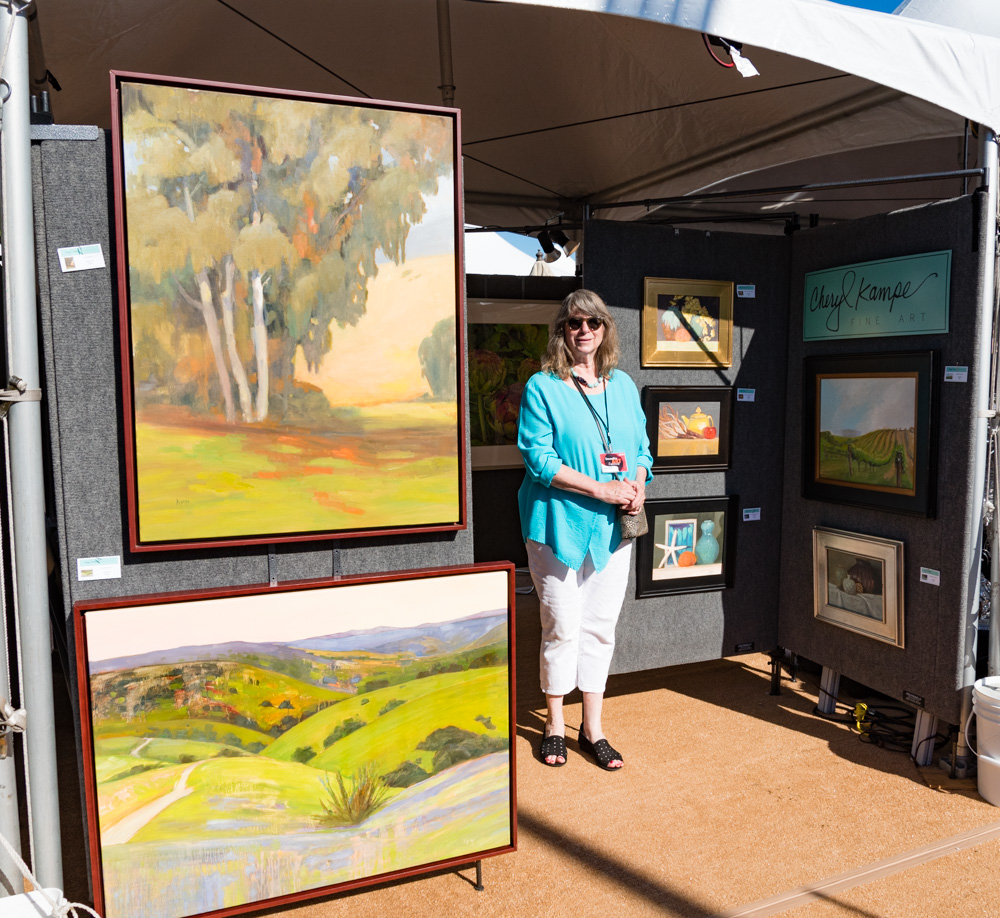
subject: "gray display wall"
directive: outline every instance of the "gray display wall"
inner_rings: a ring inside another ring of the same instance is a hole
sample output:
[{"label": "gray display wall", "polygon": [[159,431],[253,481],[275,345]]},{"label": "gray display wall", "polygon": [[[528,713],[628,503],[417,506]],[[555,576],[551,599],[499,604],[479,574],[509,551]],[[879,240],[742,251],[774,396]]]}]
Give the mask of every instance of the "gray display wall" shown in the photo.
[{"label": "gray display wall", "polygon": [[[974,196],[795,234],[793,241],[788,320],[788,403],[784,468],[784,500],[781,530],[781,578],[778,643],[841,674],[900,700],[906,691],[925,699],[925,709],[950,723],[959,722],[969,596],[968,572],[979,570],[978,558],[972,557],[975,538],[973,510],[982,497],[972,482],[976,379],[986,368],[977,366],[978,336],[981,321],[980,210]],[[930,349],[939,352],[934,382],[939,391],[936,454],[936,518],[929,519],[802,498],[801,488],[803,358],[816,354],[876,354]],[[803,297],[806,272],[872,260],[937,251],[951,250],[950,331],[945,334],[803,343]],[[904,649],[819,621],[813,616],[812,531],[816,525],[904,541]],[[943,382],[944,365],[968,366],[968,383]],[[920,567],[941,571],[940,587],[920,582]]]},{"label": "gray display wall", "polygon": [[[620,366],[640,387],[669,385],[724,386],[754,389],[754,401],[734,403],[732,467],[724,472],[657,472],[647,490],[647,499],[739,495],[739,509],[760,508],[760,521],[738,522],[734,587],[721,591],[635,599],[635,564],[618,630],[612,672],[626,672],[735,655],[742,650],[769,651],[776,645],[780,573],[778,546],[781,540],[782,469],[784,445],[788,278],[791,241],[785,237],[692,231],[594,220],[585,227],[584,286],[599,293],[608,302],[620,333],[622,356]],[[755,297],[734,301],[733,364],[728,369],[641,368],[640,331],[645,276],[724,281],[755,286]]]},{"label": "gray display wall", "polygon": [[[49,509],[56,532],[54,542],[64,613],[69,623],[74,602],[109,597],[269,583],[268,545],[219,549],[130,553],[127,546],[117,298],[109,147],[103,132],[90,141],[52,140],[33,145],[33,158],[39,297],[44,356],[44,387],[51,442],[52,470]],[[286,544],[275,547],[277,579],[281,582],[334,576],[335,571],[345,575],[471,563],[473,556],[470,474],[466,474],[467,530]],[[100,242],[107,262],[106,269],[62,273],[56,249]],[[122,578],[84,582],[77,580],[77,558],[121,556]]]}]

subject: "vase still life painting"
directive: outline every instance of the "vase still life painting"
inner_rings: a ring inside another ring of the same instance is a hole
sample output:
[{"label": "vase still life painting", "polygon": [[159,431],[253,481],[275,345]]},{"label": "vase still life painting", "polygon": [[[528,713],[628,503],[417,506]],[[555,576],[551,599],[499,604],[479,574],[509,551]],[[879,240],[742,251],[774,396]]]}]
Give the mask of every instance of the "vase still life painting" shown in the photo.
[{"label": "vase still life painting", "polygon": [[638,540],[637,562],[639,566],[637,581],[639,596],[721,589],[732,585],[735,556],[735,497],[718,498],[686,498],[646,501],[647,515],[651,521],[650,532]]},{"label": "vase still life painting", "polygon": [[904,547],[902,541],[818,527],[813,532],[814,578],[814,615],[819,620],[900,647],[904,647],[903,558]]},{"label": "vase still life painting", "polygon": [[549,341],[550,325],[558,309],[559,303],[498,300],[471,300],[468,304],[468,347],[470,430],[472,463],[474,469],[521,467],[522,461],[516,445],[521,394],[528,379],[539,370]]},{"label": "vase still life painting", "polygon": [[98,907],[107,918],[155,915],[165,918],[248,911],[508,850],[515,845],[512,722],[512,567],[498,564],[396,575],[400,580],[343,581],[238,595],[141,598],[79,605],[76,613],[92,860]]},{"label": "vase still life painting", "polygon": [[116,192],[119,211],[119,277],[131,545],[136,550],[460,528],[464,522],[460,243],[457,112],[428,109],[113,73]]},{"label": "vase still life painting", "polygon": [[705,281],[646,277],[645,282],[644,304],[642,322],[642,366],[688,366],[729,367],[732,362],[733,287],[731,282]]},{"label": "vase still life painting", "polygon": [[805,360],[805,393],[804,496],[929,516],[933,514],[933,363],[933,352],[814,356]]}]

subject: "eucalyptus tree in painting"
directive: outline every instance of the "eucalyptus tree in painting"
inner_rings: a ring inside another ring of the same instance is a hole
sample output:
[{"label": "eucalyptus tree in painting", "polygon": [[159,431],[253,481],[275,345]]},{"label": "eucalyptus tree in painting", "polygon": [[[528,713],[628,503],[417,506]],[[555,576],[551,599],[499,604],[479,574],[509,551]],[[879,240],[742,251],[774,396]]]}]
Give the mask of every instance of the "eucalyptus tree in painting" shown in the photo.
[{"label": "eucalyptus tree in painting", "polygon": [[[454,355],[456,296],[453,118],[443,113],[391,109],[124,80],[120,85],[132,385],[140,543],[444,524],[458,520],[457,405]],[[451,329],[441,357],[429,367],[425,342]],[[393,481],[397,487],[367,487],[369,478]]]}]

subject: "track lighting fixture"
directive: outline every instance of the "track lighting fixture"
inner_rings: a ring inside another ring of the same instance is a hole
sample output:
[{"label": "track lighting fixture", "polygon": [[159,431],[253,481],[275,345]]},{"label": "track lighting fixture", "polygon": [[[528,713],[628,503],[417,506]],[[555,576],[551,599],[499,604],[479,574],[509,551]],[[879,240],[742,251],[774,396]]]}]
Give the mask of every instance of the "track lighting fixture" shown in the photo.
[{"label": "track lighting fixture", "polygon": [[556,248],[551,235],[548,231],[543,230],[537,234],[538,241],[544,253],[544,262],[551,263],[556,261],[562,257],[562,252]]},{"label": "track lighting fixture", "polygon": [[549,234],[553,242],[564,250],[567,256],[571,256],[579,249],[580,245],[579,241],[571,241],[562,230],[555,228]]}]

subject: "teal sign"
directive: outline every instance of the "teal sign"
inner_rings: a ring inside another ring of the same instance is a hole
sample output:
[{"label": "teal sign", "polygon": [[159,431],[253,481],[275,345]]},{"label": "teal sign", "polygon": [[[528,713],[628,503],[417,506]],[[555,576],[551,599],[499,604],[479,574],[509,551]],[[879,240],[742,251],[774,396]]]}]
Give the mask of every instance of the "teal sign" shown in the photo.
[{"label": "teal sign", "polygon": [[803,340],[819,340],[947,333],[949,329],[949,304],[951,251],[947,250],[911,256],[861,263],[805,274]]}]

